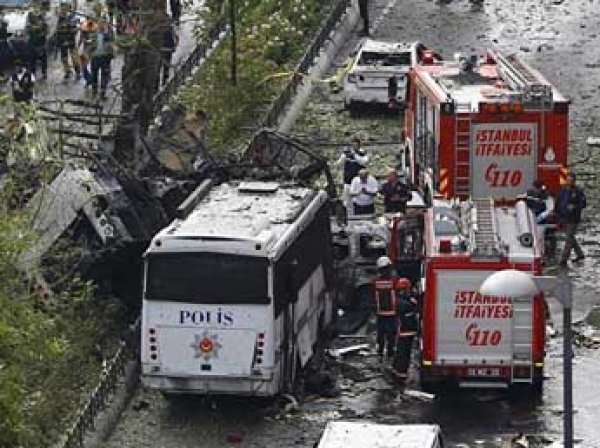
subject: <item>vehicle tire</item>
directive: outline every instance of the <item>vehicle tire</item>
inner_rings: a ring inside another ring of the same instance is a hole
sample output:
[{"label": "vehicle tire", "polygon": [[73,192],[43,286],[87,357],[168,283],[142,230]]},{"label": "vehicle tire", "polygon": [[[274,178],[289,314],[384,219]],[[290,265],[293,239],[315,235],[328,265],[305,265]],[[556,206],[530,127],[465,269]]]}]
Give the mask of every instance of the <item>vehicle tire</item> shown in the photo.
[{"label": "vehicle tire", "polygon": [[539,378],[535,378],[531,386],[531,393],[533,397],[537,399],[541,399],[543,395],[544,384],[543,377],[543,376]]},{"label": "vehicle tire", "polygon": [[353,117],[353,118],[358,116],[359,114],[359,108],[360,110],[358,103],[354,101],[349,101],[351,102],[348,102],[346,107],[349,112],[350,116]]},{"label": "vehicle tire", "polygon": [[514,399],[518,401],[522,400],[531,401],[531,400],[538,401],[542,399],[543,393],[543,376],[538,378],[534,377],[532,383],[516,383],[511,384],[509,390],[510,396]]}]

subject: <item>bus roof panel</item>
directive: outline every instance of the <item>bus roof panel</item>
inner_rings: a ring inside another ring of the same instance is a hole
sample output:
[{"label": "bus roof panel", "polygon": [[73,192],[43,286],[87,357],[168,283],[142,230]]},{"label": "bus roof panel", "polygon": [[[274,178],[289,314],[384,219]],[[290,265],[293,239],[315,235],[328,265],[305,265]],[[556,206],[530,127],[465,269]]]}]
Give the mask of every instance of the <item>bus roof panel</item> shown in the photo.
[{"label": "bus roof panel", "polygon": [[160,249],[155,244],[151,244],[150,252],[157,251],[165,252],[172,251],[193,250],[181,241],[210,241],[211,247],[220,244],[230,247],[231,243],[237,246],[248,246],[249,251],[258,256],[255,247],[260,244],[262,253],[273,248],[285,233],[296,221],[314,197],[316,193],[311,189],[295,185],[291,186],[280,185],[275,187],[272,182],[264,183],[263,189],[260,182],[252,182],[252,189],[248,188],[249,183],[226,183],[213,187],[184,220],[176,220],[154,237],[161,240]]}]

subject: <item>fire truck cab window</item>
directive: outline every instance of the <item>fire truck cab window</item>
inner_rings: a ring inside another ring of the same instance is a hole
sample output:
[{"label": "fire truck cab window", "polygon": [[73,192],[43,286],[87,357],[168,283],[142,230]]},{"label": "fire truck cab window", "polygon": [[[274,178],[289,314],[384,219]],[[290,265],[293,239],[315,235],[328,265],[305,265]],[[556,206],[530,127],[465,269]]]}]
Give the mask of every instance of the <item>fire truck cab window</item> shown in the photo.
[{"label": "fire truck cab window", "polygon": [[269,304],[268,287],[268,264],[266,259],[225,254],[209,253],[171,253],[169,254],[158,254],[149,256],[146,262],[146,278],[145,299],[150,300],[159,300],[195,303],[252,304]]},{"label": "fire truck cab window", "polygon": [[389,53],[383,53],[366,51],[361,53],[359,60],[358,65],[370,65],[393,66],[411,66],[411,52]]}]

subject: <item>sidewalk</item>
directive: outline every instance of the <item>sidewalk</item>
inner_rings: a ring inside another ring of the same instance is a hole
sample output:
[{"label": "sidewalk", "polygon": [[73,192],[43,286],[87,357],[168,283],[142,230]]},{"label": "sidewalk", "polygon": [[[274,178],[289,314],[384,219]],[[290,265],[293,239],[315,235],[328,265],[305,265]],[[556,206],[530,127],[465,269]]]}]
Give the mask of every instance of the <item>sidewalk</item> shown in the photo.
[{"label": "sidewalk", "polygon": [[[61,59],[58,53],[48,54],[48,78],[43,80],[37,75],[36,97],[37,102],[54,102],[58,100],[84,100],[102,105],[104,113],[116,114],[120,113],[121,99],[121,80],[124,55],[117,53],[111,64],[111,79],[108,86],[107,99],[101,102],[97,99],[92,97],[91,90],[86,88],[84,79],[77,80],[73,77],[65,80]],[[184,62],[195,47],[194,29],[196,22],[194,11],[203,4],[203,0],[195,0],[194,5],[184,10],[181,20],[181,25],[176,28],[179,39],[179,44],[173,56],[173,68],[170,75]],[[93,2],[79,0],[79,12],[92,15]],[[74,105],[62,104],[63,110],[69,112],[77,112],[80,108],[73,109]],[[54,110],[58,105],[49,104]]]}]

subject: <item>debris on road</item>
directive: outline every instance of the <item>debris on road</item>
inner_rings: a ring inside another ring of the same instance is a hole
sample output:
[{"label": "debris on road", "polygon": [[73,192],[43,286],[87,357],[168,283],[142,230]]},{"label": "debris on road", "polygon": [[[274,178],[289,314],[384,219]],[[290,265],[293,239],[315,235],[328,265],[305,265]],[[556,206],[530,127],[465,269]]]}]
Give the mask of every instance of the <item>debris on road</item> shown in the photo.
[{"label": "debris on road", "polygon": [[227,435],[227,443],[234,444],[238,444],[243,442],[243,436],[241,432],[237,431],[233,431]]},{"label": "debris on road", "polygon": [[316,395],[327,398],[333,398],[340,395],[340,390],[337,388],[335,379],[330,372],[322,371],[316,371],[314,372],[309,372],[306,377],[304,383],[304,393],[311,395]]},{"label": "debris on road", "polygon": [[339,358],[350,353],[356,352],[367,349],[371,346],[368,344],[359,344],[347,347],[336,349],[328,349],[327,352],[329,355],[335,358]]},{"label": "debris on road", "polygon": [[600,146],[600,137],[593,137],[591,136],[587,138],[586,142],[588,146],[593,146],[595,147]]},{"label": "debris on road", "polygon": [[404,390],[403,394],[406,396],[418,399],[422,401],[431,401],[435,399],[435,395],[433,394],[411,389],[406,389],[408,390]]},{"label": "debris on road", "polygon": [[520,432],[516,436],[511,439],[511,448],[529,448],[530,445],[527,436]]}]

